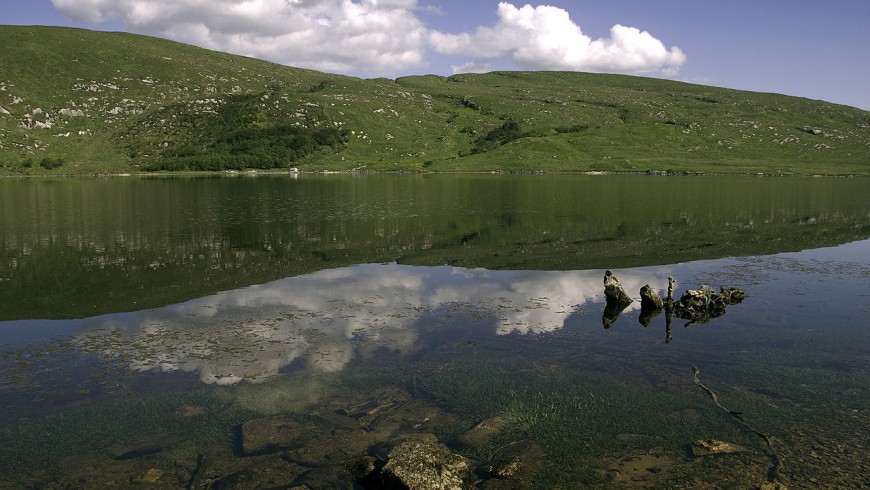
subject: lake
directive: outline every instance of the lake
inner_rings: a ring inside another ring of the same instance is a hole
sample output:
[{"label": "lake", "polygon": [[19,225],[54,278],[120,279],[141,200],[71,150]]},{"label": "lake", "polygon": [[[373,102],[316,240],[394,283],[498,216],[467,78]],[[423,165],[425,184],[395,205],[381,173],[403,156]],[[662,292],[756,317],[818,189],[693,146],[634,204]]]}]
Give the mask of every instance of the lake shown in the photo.
[{"label": "lake", "polygon": [[[860,488],[870,471],[870,184],[867,179],[658,176],[528,175],[241,175],[215,177],[124,177],[0,181],[0,476],[0,488],[292,488],[383,488],[402,478],[402,448],[422,453],[449,480],[452,467],[467,486],[483,488],[766,488]],[[700,291],[704,307],[695,317],[674,309],[642,310],[639,291],[647,283],[665,298],[670,276],[676,280],[675,302],[688,290]],[[633,301],[622,309],[605,303],[604,271],[612,270]],[[742,289],[746,298],[714,309],[720,287]]]}]

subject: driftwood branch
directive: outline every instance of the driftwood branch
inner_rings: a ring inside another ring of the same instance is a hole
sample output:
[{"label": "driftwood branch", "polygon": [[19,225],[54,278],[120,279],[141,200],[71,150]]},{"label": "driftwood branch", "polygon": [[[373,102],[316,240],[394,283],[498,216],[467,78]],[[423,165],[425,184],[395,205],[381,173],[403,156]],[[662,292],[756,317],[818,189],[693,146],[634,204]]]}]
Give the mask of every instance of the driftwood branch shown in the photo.
[{"label": "driftwood branch", "polygon": [[780,474],[783,463],[781,458],[773,446],[771,438],[766,434],[758,430],[753,427],[743,419],[743,414],[726,408],[720,403],[716,393],[700,381],[700,370],[693,366],[693,379],[694,383],[703,389],[708,394],[715,405],[730,415],[742,425],[760,437],[764,440],[771,455],[773,465],[768,475],[769,482],[778,482],[780,478]]}]

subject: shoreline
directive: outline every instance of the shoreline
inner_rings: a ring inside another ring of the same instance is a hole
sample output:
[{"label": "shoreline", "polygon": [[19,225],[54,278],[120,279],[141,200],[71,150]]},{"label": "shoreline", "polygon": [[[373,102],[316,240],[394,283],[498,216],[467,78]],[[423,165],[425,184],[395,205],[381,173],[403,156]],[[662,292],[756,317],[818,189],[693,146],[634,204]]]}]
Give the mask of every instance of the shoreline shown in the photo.
[{"label": "shoreline", "polygon": [[357,169],[341,170],[245,170],[207,171],[149,172],[133,172],[30,174],[22,175],[0,174],[0,179],[23,179],[78,178],[179,177],[232,177],[282,175],[294,176],[305,175],[471,175],[584,175],[591,176],[636,175],[672,177],[683,177],[687,176],[700,177],[731,176],[793,178],[870,178],[870,174],[812,174],[765,172],[744,172],[658,171],[654,170],[636,171],[589,170],[585,171],[543,170],[514,170],[442,171],[422,170],[418,171],[408,170],[361,170]]}]

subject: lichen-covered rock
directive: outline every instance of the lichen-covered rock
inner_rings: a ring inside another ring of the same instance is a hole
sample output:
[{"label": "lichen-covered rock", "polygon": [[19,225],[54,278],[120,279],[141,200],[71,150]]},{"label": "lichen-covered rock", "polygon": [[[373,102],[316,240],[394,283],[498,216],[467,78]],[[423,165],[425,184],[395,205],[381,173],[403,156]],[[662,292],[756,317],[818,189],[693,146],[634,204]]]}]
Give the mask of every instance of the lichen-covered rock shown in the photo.
[{"label": "lichen-covered rock", "polygon": [[437,443],[418,441],[406,441],[398,445],[390,452],[387,463],[384,467],[382,472],[384,480],[388,487],[401,488],[411,490],[458,490],[470,488],[470,466],[468,460],[461,456],[453,453],[444,445]]}]

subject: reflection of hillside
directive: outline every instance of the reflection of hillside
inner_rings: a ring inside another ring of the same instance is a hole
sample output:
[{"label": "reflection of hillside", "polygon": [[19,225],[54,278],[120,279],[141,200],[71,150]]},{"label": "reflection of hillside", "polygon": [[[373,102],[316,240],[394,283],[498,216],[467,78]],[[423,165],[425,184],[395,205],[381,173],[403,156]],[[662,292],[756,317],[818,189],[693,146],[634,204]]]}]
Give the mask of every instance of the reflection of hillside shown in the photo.
[{"label": "reflection of hillside", "polygon": [[387,262],[507,269],[572,270],[630,267],[736,255],[767,254],[833,245],[870,237],[870,210],[864,181],[853,179],[801,179],[545,176],[302,176],[296,181],[285,176],[249,178],[127,179],[3,182],[0,209],[0,319],[77,317],[154,307],[289,276],[360,263]]},{"label": "reflection of hillside", "polygon": [[[407,354],[417,349],[421,317],[435,320],[441,329],[467,326],[469,311],[489,321],[494,334],[536,334],[562,329],[567,318],[588,303],[601,299],[601,271],[570,271],[566,272],[473,270],[449,267],[416,267],[391,264],[359,266],[328,270],[218,294],[163,308],[94,319],[76,339],[79,348],[122,360],[134,371],[152,370],[198,372],[203,383],[231,384],[244,380],[255,382],[265,380],[291,364],[300,368],[327,371],[340,370],[355,358],[379,349]],[[649,273],[621,272],[623,284],[635,290],[645,283],[661,283],[664,279]]]}]

